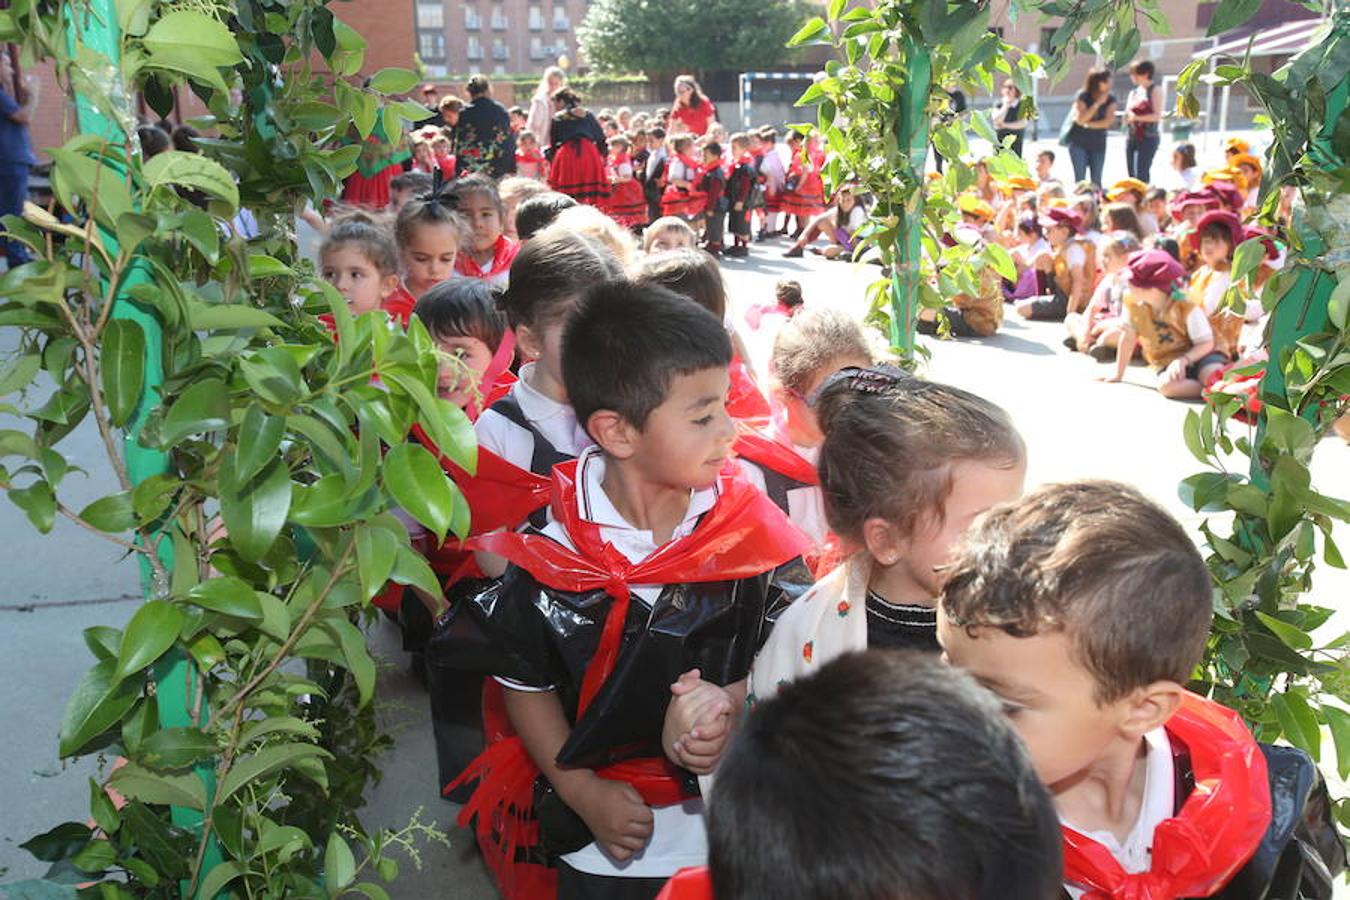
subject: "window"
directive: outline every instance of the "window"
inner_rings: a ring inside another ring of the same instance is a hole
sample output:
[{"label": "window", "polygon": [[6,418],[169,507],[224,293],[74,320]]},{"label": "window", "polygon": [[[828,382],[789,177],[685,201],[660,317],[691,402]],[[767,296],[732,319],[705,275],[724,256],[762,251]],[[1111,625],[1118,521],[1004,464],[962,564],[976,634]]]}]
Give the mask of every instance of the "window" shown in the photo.
[{"label": "window", "polygon": [[531,60],[542,60],[548,55],[542,43],[542,39],[537,36],[531,36],[529,54]]},{"label": "window", "polygon": [[423,65],[428,77],[439,78],[445,78],[448,74],[448,67],[444,64],[428,64]]},{"label": "window", "polygon": [[553,30],[562,32],[570,29],[570,23],[565,8],[555,6],[553,10]]},{"label": "window", "polygon": [[502,75],[506,74],[506,65],[499,63],[494,66],[493,74],[498,75]]},{"label": "window", "polygon": [[434,3],[418,2],[416,10],[416,24],[419,29],[442,29],[444,25],[444,5],[438,2]]},{"label": "window", "polygon": [[424,61],[431,60],[443,60],[445,56],[445,35],[440,32],[418,32],[418,54]]},{"label": "window", "polygon": [[1050,26],[1042,26],[1040,33],[1040,40],[1038,45],[1033,51],[1043,56],[1047,51],[1055,34],[1059,28],[1058,24]]},{"label": "window", "polygon": [[476,8],[464,6],[465,25],[465,29],[470,30],[477,30],[481,28],[481,18]]},{"label": "window", "polygon": [[504,38],[498,37],[493,40],[492,56],[494,60],[506,60],[508,57],[508,50]]},{"label": "window", "polygon": [[491,16],[491,26],[493,30],[500,31],[506,30],[509,26],[508,19],[503,9],[499,6],[494,6]]},{"label": "window", "polygon": [[528,26],[531,31],[538,31],[544,29],[544,18],[542,8],[538,6],[530,6],[528,14]]},{"label": "window", "polygon": [[469,35],[467,41],[467,57],[471,60],[478,60],[482,59],[484,55],[481,41],[477,35]]}]

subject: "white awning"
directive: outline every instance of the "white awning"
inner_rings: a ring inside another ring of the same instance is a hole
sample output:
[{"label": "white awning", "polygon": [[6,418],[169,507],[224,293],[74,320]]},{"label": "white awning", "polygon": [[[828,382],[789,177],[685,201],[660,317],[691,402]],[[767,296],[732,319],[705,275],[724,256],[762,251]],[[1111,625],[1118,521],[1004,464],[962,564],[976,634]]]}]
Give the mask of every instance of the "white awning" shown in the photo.
[{"label": "white awning", "polygon": [[1329,21],[1325,19],[1308,19],[1288,23],[1260,32],[1247,34],[1242,37],[1225,41],[1195,54],[1196,59],[1206,59],[1216,55],[1226,55],[1240,57],[1247,55],[1249,43],[1251,58],[1296,54],[1312,44],[1315,36]]}]

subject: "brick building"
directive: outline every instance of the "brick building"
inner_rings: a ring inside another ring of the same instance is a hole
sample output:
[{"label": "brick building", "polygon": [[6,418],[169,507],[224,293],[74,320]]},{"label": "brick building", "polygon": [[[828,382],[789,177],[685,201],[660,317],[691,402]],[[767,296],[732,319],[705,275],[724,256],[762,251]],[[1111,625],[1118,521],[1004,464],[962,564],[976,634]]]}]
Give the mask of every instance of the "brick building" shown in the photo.
[{"label": "brick building", "polygon": [[497,74],[539,72],[566,56],[575,65],[579,57],[576,28],[584,18],[589,5],[588,0],[415,0],[417,53],[431,77],[443,77],[449,74],[478,73]]}]

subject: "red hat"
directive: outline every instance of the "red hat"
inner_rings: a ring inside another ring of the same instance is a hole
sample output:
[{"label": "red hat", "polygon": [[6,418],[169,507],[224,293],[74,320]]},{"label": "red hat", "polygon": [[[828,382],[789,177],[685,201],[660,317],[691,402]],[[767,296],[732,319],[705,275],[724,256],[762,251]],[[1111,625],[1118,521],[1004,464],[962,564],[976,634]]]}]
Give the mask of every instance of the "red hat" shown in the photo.
[{"label": "red hat", "polygon": [[1208,193],[1218,199],[1220,206],[1225,207],[1235,213],[1240,212],[1246,203],[1246,196],[1237,186],[1230,182],[1218,180],[1211,182],[1201,189],[1202,193]]},{"label": "red hat", "polygon": [[1222,203],[1221,199],[1214,193],[1206,189],[1195,191],[1188,190],[1180,192],[1169,204],[1169,213],[1174,220],[1180,223],[1184,218],[1184,209],[1189,206],[1200,206],[1205,210],[1218,208]]},{"label": "red hat", "polygon": [[1184,268],[1170,253],[1160,249],[1148,249],[1134,252],[1128,257],[1127,266],[1129,281],[1133,286],[1143,288],[1156,288],[1165,291],[1170,291],[1177,281],[1184,277],[1186,273]]},{"label": "red hat", "polygon": [[1194,230],[1187,235],[1187,241],[1193,249],[1198,248],[1201,233],[1210,226],[1217,225],[1224,227],[1228,230],[1232,245],[1235,249],[1245,239],[1246,233],[1241,221],[1235,213],[1222,209],[1216,209],[1205,213],[1198,221]]},{"label": "red hat", "polygon": [[1044,210],[1039,219],[1041,225],[1045,228],[1061,225],[1067,226],[1075,234],[1081,233],[1083,223],[1083,215],[1075,209],[1051,207]]}]

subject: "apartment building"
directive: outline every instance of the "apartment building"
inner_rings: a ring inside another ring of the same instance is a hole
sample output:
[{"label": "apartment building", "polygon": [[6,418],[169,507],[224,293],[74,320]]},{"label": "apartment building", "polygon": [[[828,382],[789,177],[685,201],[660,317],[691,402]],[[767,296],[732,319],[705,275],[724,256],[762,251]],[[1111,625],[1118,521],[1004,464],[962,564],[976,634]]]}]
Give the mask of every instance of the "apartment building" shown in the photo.
[{"label": "apartment building", "polygon": [[539,72],[566,56],[574,65],[578,60],[576,29],[586,14],[589,0],[415,0],[416,50],[430,77],[441,77],[449,74],[478,73],[494,74]]}]

